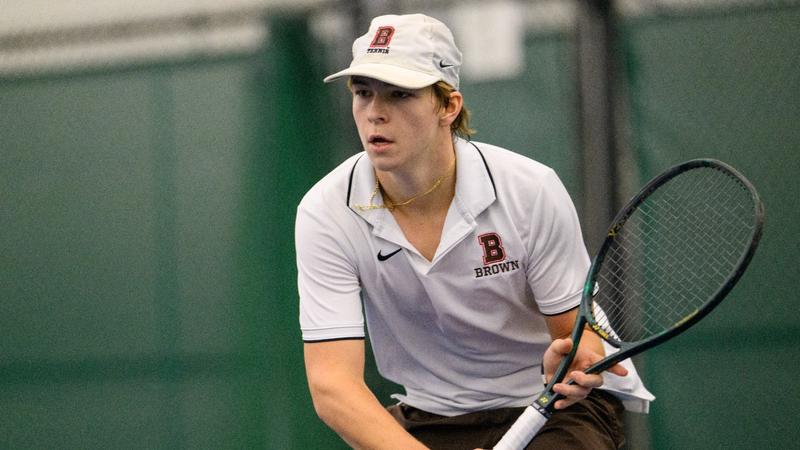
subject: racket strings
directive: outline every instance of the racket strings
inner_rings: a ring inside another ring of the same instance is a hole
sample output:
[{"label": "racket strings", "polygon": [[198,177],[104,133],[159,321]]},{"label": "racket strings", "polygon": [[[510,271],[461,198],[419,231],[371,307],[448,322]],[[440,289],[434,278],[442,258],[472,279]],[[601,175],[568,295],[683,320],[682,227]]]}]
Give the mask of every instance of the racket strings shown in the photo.
[{"label": "racket strings", "polygon": [[596,276],[599,289],[593,300],[594,319],[615,340],[633,342],[646,339],[672,328],[688,318],[709,301],[734,270],[748,245],[756,222],[751,193],[738,179],[716,168],[699,167],[676,176],[654,191],[621,224],[614,227],[615,237]]}]

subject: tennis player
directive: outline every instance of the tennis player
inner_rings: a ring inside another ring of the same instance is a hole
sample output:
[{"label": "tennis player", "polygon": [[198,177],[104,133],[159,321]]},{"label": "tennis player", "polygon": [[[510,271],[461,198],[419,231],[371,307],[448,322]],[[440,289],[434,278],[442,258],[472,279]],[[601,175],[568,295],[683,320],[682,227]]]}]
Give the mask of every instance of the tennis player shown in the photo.
[{"label": "tennis player", "polygon": [[[506,149],[470,140],[469,115],[459,88],[460,52],[448,27],[431,17],[416,15],[376,17],[367,32],[353,43],[353,60],[350,67],[326,78],[326,82],[345,78],[352,94],[352,113],[364,150],[346,160],[315,185],[299,204],[295,225],[301,324],[308,382],[317,414],[352,447],[374,449],[464,449],[492,447],[543,388],[542,374],[552,375],[561,357],[571,349],[569,337],[589,263],[573,203],[552,169]],[[624,408],[645,412],[652,397],[642,385],[629,360],[601,375],[587,375],[579,372],[610,350],[593,333],[585,333],[571,376],[578,384],[557,386],[556,391],[565,395],[555,414],[528,448],[590,449],[617,448],[624,444],[622,416]],[[404,387],[395,404],[385,409],[363,381],[366,327],[380,374]]]}]

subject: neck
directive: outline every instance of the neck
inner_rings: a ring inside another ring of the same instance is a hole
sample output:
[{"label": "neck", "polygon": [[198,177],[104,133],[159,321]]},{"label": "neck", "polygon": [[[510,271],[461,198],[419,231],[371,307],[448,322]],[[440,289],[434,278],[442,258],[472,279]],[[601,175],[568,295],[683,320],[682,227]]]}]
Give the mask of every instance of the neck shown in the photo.
[{"label": "neck", "polygon": [[[445,199],[449,202],[453,195],[454,187],[454,182],[455,162],[455,157],[452,162],[445,171],[432,182],[428,188],[410,196],[404,200],[397,200],[391,196],[381,187],[383,194],[384,203],[391,212],[400,207],[406,207],[410,209],[422,208],[434,205],[437,200]],[[380,181],[378,185],[380,188]]]},{"label": "neck", "polygon": [[422,164],[406,178],[396,173],[376,171],[377,185],[382,194],[384,206],[393,211],[408,211],[415,210],[419,211],[444,205],[448,206],[454,195],[455,189],[455,171],[456,159],[452,145],[449,152],[445,152],[435,161]]}]

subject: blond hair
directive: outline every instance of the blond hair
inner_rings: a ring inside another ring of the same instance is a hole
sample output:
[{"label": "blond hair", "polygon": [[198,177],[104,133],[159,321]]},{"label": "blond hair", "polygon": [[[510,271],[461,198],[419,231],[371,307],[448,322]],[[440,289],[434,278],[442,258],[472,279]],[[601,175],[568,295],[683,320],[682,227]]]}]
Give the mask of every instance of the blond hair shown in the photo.
[{"label": "blond hair", "polygon": [[[454,121],[450,125],[451,132],[461,138],[468,139],[475,133],[475,130],[469,127],[469,123],[471,114],[465,105],[462,105],[462,109]],[[450,93],[457,91],[450,85],[443,81],[439,81],[430,87],[439,104],[439,108],[446,108],[450,100]]]}]

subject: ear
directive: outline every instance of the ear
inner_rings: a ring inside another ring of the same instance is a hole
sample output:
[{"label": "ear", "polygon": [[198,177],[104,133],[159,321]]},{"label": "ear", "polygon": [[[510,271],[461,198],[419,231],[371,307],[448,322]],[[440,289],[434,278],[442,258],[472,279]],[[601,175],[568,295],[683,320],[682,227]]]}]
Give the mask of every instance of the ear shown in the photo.
[{"label": "ear", "polygon": [[457,91],[454,91],[449,94],[449,102],[440,110],[440,125],[448,127],[455,121],[462,109],[463,105],[463,97],[461,93]]}]

